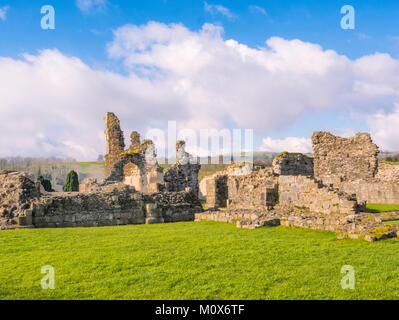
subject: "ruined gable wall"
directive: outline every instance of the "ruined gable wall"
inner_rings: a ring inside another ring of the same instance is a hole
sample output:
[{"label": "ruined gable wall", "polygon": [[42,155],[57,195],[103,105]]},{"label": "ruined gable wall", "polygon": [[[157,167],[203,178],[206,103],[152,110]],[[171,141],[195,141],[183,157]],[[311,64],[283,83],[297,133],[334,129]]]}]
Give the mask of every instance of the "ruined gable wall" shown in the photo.
[{"label": "ruined gable wall", "polygon": [[312,139],[314,154],[314,169],[315,177],[324,181],[328,179],[332,179],[336,182],[341,181],[349,181],[361,179],[366,180],[373,179],[376,172],[378,163],[377,156],[379,152],[377,147],[372,141],[369,133],[358,133],[354,138],[344,138],[338,137],[326,132],[314,132]]},{"label": "ruined gable wall", "polygon": [[314,156],[315,176],[322,180],[325,185],[331,185],[348,194],[355,195],[359,202],[390,204],[395,204],[399,203],[399,166],[377,161],[378,148],[372,141],[370,135],[366,133],[358,134],[352,138],[340,138],[324,132],[316,132],[312,138],[314,150]]}]

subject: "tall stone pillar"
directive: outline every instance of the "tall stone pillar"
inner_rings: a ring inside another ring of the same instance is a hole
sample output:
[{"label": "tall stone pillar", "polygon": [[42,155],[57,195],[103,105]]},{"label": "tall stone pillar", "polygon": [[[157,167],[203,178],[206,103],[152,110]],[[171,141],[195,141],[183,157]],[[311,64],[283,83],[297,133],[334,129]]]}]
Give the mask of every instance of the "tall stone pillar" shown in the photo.
[{"label": "tall stone pillar", "polygon": [[106,129],[105,128],[106,141],[107,145],[106,149],[105,162],[105,178],[108,178],[115,163],[120,160],[120,155],[124,150],[125,146],[123,132],[120,127],[120,120],[116,117],[114,113],[108,112],[104,117]]}]

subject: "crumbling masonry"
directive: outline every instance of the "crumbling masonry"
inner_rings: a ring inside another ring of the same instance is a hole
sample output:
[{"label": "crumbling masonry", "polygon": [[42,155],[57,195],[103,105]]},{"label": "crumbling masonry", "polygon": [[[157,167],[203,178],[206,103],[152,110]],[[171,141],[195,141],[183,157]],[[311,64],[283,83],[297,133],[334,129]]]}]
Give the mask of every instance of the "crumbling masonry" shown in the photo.
[{"label": "crumbling masonry", "polygon": [[[358,134],[352,138],[341,138],[325,132],[315,132],[312,138],[314,152],[312,157],[298,153],[281,153],[274,159],[272,168],[257,167],[250,163],[234,164],[219,172],[207,177],[199,185],[198,174],[201,167],[185,150],[185,141],[178,141],[176,145],[177,155],[175,164],[164,170],[158,163],[153,142],[148,140],[141,141],[139,133],[132,131],[130,147],[126,149],[119,119],[112,112],[105,115],[107,149],[104,180],[87,179],[80,185],[80,193],[46,193],[28,173],[0,171],[0,228],[35,227],[81,227],[207,220],[212,220],[236,223],[238,227],[249,228],[283,225],[335,231],[339,233],[339,237],[364,238],[370,241],[395,237],[399,234],[399,225],[382,223],[399,219],[399,212],[376,214],[365,212],[366,203],[399,203],[399,166],[377,161],[378,149],[367,133]],[[199,197],[206,197],[207,210],[203,212]]]},{"label": "crumbling masonry", "polygon": [[364,237],[366,240],[373,241],[381,238],[396,237],[398,226],[381,224],[382,222],[399,219],[399,212],[379,214],[365,213],[366,203],[399,203],[399,167],[385,163],[377,163],[378,147],[373,143],[369,134],[362,133],[348,139],[337,137],[325,132],[315,132],[312,138],[314,153],[314,158],[301,154],[284,152],[273,160],[273,168],[264,169],[255,167],[249,174],[247,170],[238,170],[236,164],[207,178],[206,194],[208,211],[196,214],[196,220],[212,220],[238,223],[239,227],[250,228],[279,225],[304,227],[339,232],[341,238],[348,236],[354,238]]},{"label": "crumbling masonry", "polygon": [[183,156],[177,158],[176,164],[167,170],[165,176],[157,161],[153,142],[148,140],[140,142],[140,135],[136,132],[131,133],[131,146],[125,151],[124,136],[120,126],[120,120],[112,113],[107,113],[104,119],[106,126],[105,134],[107,142],[107,150],[105,168],[105,179],[101,181],[87,179],[80,185],[80,193],[47,193],[41,188],[39,183],[34,182],[34,178],[25,173],[4,171],[0,171],[0,228],[40,227],[83,227],[172,222],[185,221],[194,221],[194,213],[203,211],[198,196],[198,173],[200,169],[200,165],[193,162],[189,155],[184,151],[185,144],[182,140],[177,143],[177,154]]}]

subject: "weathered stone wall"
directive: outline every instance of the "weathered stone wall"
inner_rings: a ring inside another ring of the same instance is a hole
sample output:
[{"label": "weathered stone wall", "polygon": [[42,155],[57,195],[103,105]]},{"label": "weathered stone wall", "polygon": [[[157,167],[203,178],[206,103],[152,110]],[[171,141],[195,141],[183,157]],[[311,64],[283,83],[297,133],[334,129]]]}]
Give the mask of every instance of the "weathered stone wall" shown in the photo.
[{"label": "weathered stone wall", "polygon": [[207,180],[207,184],[206,195],[207,193],[206,201],[207,207],[212,208],[223,208],[227,206],[228,194],[228,190],[227,183],[228,175],[217,175]]},{"label": "weathered stone wall", "polygon": [[115,189],[110,192],[100,192],[88,194],[79,193],[59,194],[45,196],[33,204],[32,209],[33,225],[37,227],[47,228],[64,227],[88,227],[122,225],[162,223],[168,222],[189,221],[194,220],[194,213],[201,211],[201,204],[193,198],[190,193],[162,193],[150,195],[145,195],[135,192],[128,187],[121,189]]},{"label": "weathered stone wall", "polygon": [[285,152],[277,156],[273,161],[273,170],[275,174],[280,175],[295,175],[314,176],[314,169],[313,158],[312,158],[300,153],[291,153]]},{"label": "weathered stone wall", "polygon": [[[126,151],[125,149],[123,133],[120,128],[120,120],[112,113],[107,113],[105,117],[106,127],[105,131],[107,143],[107,151],[105,169],[105,178],[106,183],[117,183],[122,182],[127,185],[134,187],[136,191],[147,193],[153,193],[164,189],[160,185],[164,184],[163,173],[163,169],[159,166],[156,158],[155,147],[152,141],[148,140],[140,141],[140,134],[134,130],[131,134],[131,145]],[[84,191],[87,188],[83,186]]]},{"label": "weathered stone wall", "polygon": [[374,179],[352,179],[351,181],[347,181],[334,176],[326,177],[323,180],[323,184],[330,185],[348,194],[356,195],[358,201],[363,202],[379,204],[399,204],[399,166],[389,164],[381,162],[378,165],[378,172]]},{"label": "weathered stone wall", "polygon": [[232,206],[237,207],[247,207],[262,206],[272,208],[278,201],[278,195],[277,180],[270,169],[266,169],[255,168],[250,174],[237,176],[233,175],[229,175],[227,180],[228,194],[228,202],[230,208]]},{"label": "weathered stone wall", "polygon": [[29,212],[31,200],[40,198],[40,185],[35,183],[31,180],[31,176],[27,173],[22,172],[0,171],[0,226],[15,226],[31,224],[31,220]]},{"label": "weathered stone wall", "polygon": [[344,138],[338,137],[326,132],[314,132],[312,139],[314,154],[314,173],[316,178],[325,181],[325,179],[333,179],[336,181],[349,181],[361,179],[366,180],[374,179],[377,169],[377,163],[378,147],[372,141],[369,133],[358,133],[354,138]]},{"label": "weathered stone wall", "polygon": [[256,206],[273,207],[278,201],[277,179],[269,169],[254,168],[249,174],[241,174],[247,172],[244,167],[233,165],[228,168],[216,174],[211,178],[207,180],[207,207],[212,208],[222,208],[227,206],[232,207],[252,207]]},{"label": "weathered stone wall", "polygon": [[86,227],[169,222],[190,221],[194,220],[194,213],[203,211],[197,196],[190,192],[161,192],[150,194],[145,194],[138,192],[133,188],[122,183],[114,184],[99,183],[93,179],[85,181],[83,192],[77,193],[51,193],[41,194],[39,185],[31,181],[29,177],[24,173],[4,171],[0,173],[0,228],[12,228],[28,226],[33,227]]},{"label": "weathered stone wall", "polygon": [[76,193],[55,194],[42,197],[38,202],[33,204],[32,210],[33,220],[33,224],[37,227],[47,227],[51,228],[60,227],[85,227],[136,224],[144,224],[146,221],[146,205],[140,193],[134,193],[128,188],[119,190],[115,190],[111,192],[101,192],[88,194]]},{"label": "weathered stone wall", "polygon": [[178,141],[176,145],[177,155],[176,164],[172,166],[165,171],[164,178],[165,186],[167,191],[173,192],[177,192],[186,190],[186,188],[190,188],[194,194],[199,195],[199,187],[198,174],[202,166],[192,159],[191,159],[189,154],[185,152],[185,141]]},{"label": "weathered stone wall", "polygon": [[377,173],[375,176],[376,180],[383,182],[390,182],[395,183],[399,185],[399,164],[394,164],[383,162],[380,161],[378,164],[378,168]]},{"label": "weathered stone wall", "polygon": [[120,120],[116,117],[114,113],[108,112],[104,118],[106,126],[105,134],[106,136],[107,148],[105,158],[105,177],[108,178],[111,174],[112,169],[115,163],[119,161],[120,153],[125,149],[124,138],[123,133],[120,127]]},{"label": "weathered stone wall", "polygon": [[346,193],[355,195],[359,202],[367,201],[367,203],[382,204],[399,204],[399,188],[398,184],[390,182],[372,181],[357,180],[357,181],[346,182],[342,182],[333,186],[339,186],[339,189]]},{"label": "weathered stone wall", "polygon": [[355,214],[359,209],[358,204],[355,197],[352,197],[344,193],[332,188],[328,188],[315,179],[303,176],[279,176],[279,205],[283,207],[300,208],[307,209],[312,212],[327,214]]}]

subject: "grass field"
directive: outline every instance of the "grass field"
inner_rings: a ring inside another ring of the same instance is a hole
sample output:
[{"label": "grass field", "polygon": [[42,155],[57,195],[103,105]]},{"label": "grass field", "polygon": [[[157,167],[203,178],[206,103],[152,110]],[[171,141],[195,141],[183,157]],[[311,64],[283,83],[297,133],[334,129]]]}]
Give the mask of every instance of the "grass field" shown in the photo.
[{"label": "grass field", "polygon": [[[210,222],[186,223],[79,229],[37,229],[0,232],[0,299],[399,299],[399,241],[391,240],[369,243],[362,240],[336,240],[336,233],[292,228],[263,228],[254,230],[238,229],[232,224]],[[343,265],[352,265],[356,273],[356,290],[343,290],[340,285],[342,275],[340,271]],[[41,266],[50,265],[55,268],[56,290],[41,290]]]},{"label": "grass field", "polygon": [[375,213],[390,212],[395,211],[399,211],[399,204],[367,204],[367,206],[366,207],[368,212]]}]

